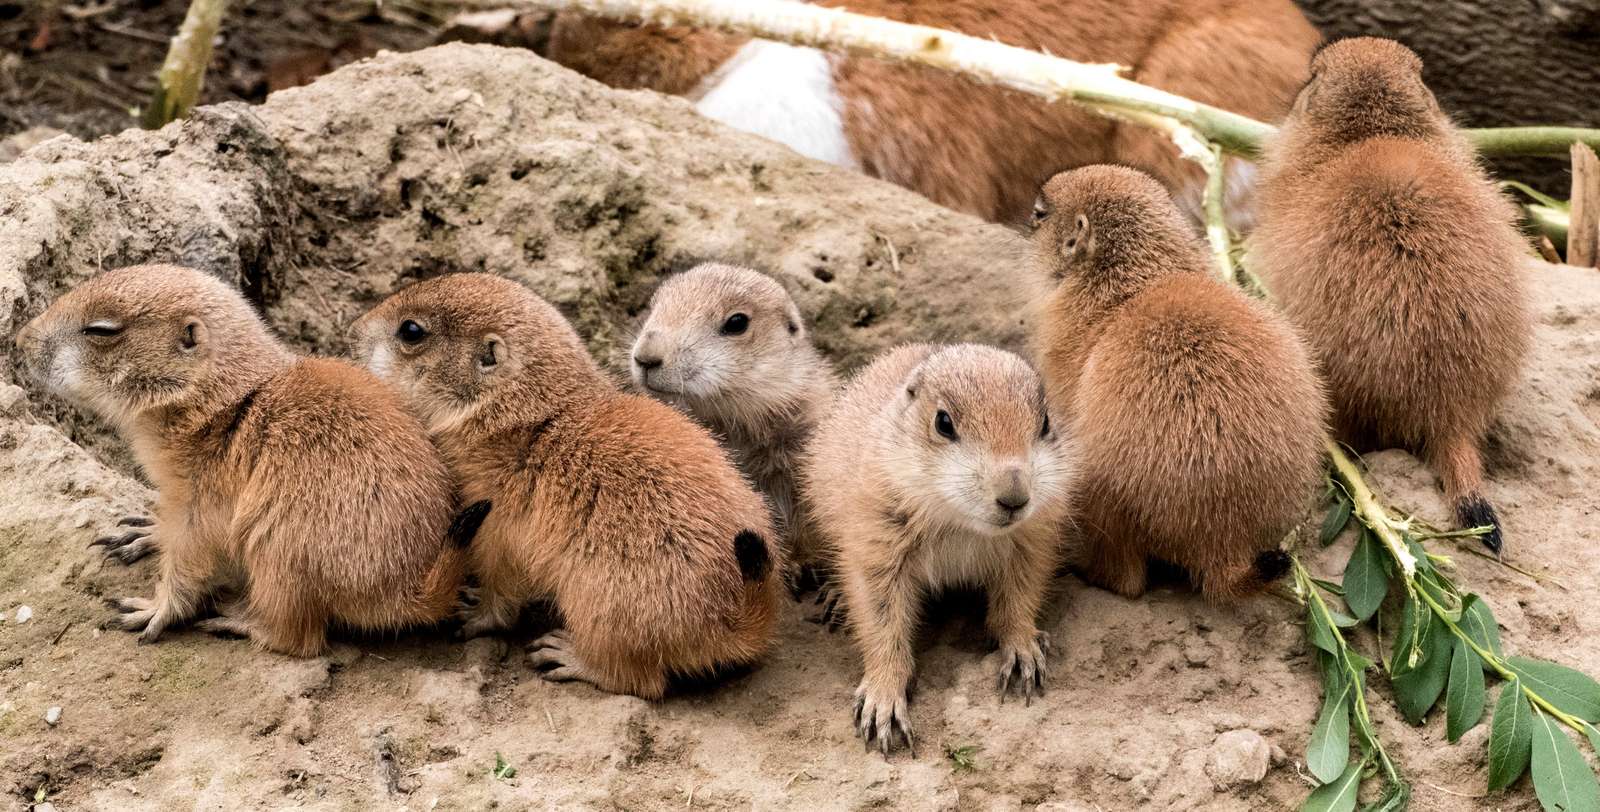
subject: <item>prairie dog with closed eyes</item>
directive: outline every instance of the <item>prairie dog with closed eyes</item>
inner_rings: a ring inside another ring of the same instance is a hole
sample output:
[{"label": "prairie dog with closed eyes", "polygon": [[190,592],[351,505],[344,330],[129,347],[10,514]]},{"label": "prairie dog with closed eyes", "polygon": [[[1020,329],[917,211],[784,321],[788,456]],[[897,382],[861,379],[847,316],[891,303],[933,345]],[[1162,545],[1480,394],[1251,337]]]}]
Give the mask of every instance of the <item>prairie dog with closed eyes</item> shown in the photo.
[{"label": "prairie dog with closed eyes", "polygon": [[146,265],[102,273],[61,297],[23,329],[16,340],[29,365],[49,389],[90,409],[118,429],[159,491],[156,528],[161,566],[155,599],[122,598],[120,625],[152,643],[169,627],[190,620],[224,584],[244,590],[239,603],[196,625],[206,630],[244,635],[266,649],[309,657],[324,649],[326,627],[335,622],[362,629],[384,630],[438,621],[452,613],[466,558],[458,546],[471,538],[471,529],[447,539],[454,504],[448,473],[420,423],[403,409],[398,394],[364,370],[339,361],[296,357],[274,337],[238,291],[206,273],[169,265]]}]

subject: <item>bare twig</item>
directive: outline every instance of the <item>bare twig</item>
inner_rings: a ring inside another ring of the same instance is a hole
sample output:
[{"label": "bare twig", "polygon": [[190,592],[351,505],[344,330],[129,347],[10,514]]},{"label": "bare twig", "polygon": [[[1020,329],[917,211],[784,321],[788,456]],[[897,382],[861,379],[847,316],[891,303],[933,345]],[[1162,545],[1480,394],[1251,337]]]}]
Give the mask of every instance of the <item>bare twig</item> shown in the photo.
[{"label": "bare twig", "polygon": [[211,55],[213,43],[227,7],[227,0],[191,0],[187,14],[177,35],[173,38],[165,61],[159,72],[157,87],[143,120],[144,126],[154,129],[187,115],[197,102]]},{"label": "bare twig", "polygon": [[1567,262],[1576,266],[1593,267],[1600,263],[1600,160],[1593,149],[1586,144],[1576,143],[1571,146],[1572,182],[1570,204],[1570,223],[1567,233]]}]

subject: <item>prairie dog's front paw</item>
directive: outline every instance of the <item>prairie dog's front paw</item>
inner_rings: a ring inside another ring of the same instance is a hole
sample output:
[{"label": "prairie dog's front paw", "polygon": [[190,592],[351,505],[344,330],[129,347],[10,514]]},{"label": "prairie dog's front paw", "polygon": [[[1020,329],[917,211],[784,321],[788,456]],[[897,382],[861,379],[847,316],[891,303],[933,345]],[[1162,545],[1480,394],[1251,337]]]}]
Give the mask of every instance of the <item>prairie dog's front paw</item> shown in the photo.
[{"label": "prairie dog's front paw", "polygon": [[869,749],[876,740],[880,750],[886,758],[902,741],[915,759],[915,747],[910,727],[908,702],[904,685],[894,688],[877,687],[864,678],[855,692],[853,720],[858,734]]},{"label": "prairie dog's front paw", "polygon": [[1030,637],[1008,644],[1003,642],[999,650],[1000,662],[998,677],[998,690],[1002,703],[1009,692],[1024,696],[1025,704],[1030,704],[1033,698],[1043,693],[1047,672],[1046,656],[1051,647],[1049,634],[1036,630]]}]

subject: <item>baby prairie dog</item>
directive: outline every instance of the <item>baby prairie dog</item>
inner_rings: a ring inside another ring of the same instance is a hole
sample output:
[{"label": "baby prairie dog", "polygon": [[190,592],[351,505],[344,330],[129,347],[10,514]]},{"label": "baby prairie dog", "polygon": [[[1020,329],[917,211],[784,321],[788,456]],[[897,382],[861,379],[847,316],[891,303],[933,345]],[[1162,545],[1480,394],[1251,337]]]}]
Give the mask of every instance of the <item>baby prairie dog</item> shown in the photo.
[{"label": "baby prairie dog", "polygon": [[481,600],[462,631],[469,636],[511,626],[525,601],[551,598],[566,626],[534,642],[529,659],[548,679],[585,681],[603,690],[659,699],[673,675],[696,676],[756,661],[770,644],[783,553],[773,546],[769,511],[706,431],[676,410],[648,398],[619,392],[590,358],[573,329],[554,307],[515,282],[484,274],[457,274],[424,281],[397,292],[355,323],[357,341],[370,368],[409,394],[468,501],[488,500],[495,506],[469,549]]},{"label": "baby prairie dog", "polygon": [[1320,52],[1285,126],[1269,146],[1264,171],[1262,220],[1250,253],[1273,295],[1312,345],[1332,396],[1338,435],[1358,448],[1403,447],[1419,454],[1438,475],[1461,525],[1495,527],[1482,541],[1496,553],[1503,547],[1497,514],[1482,495],[1483,471],[1480,448],[1495,410],[1510,389],[1529,346],[1531,329],[1524,274],[1527,249],[1514,224],[1516,215],[1422,81],[1420,58],[1389,39],[1359,38],[1336,42]]},{"label": "baby prairie dog", "polygon": [[947,586],[976,585],[987,591],[987,623],[1000,648],[999,688],[1032,696],[1044,686],[1048,637],[1035,626],[1047,585],[1059,561],[1060,526],[1067,506],[1068,448],[1049,419],[1041,378],[1019,356],[990,347],[909,345],[882,355],[849,383],[807,447],[802,468],[804,493],[831,548],[834,584],[844,593],[849,627],[863,659],[864,675],[854,697],[854,724],[868,746],[875,740],[885,754],[901,742],[912,746],[907,694],[914,669],[914,635],[925,596]]},{"label": "baby prairie dog", "polygon": [[797,494],[795,482],[798,457],[833,396],[838,379],[812,344],[795,303],[779,283],[753,270],[708,262],[665,281],[653,296],[648,317],[630,352],[634,385],[661,400],[678,405],[724,439],[741,469],[773,503],[793,567],[820,563],[815,528]]},{"label": "baby prairie dog", "polygon": [[449,475],[419,422],[405,411],[396,393],[364,370],[338,361],[297,357],[279,343],[236,290],[206,273],[168,265],[147,265],[101,273],[60,298],[22,330],[15,341],[28,365],[48,389],[98,414],[120,432],[159,491],[156,528],[161,570],[155,597],[117,600],[122,626],[153,643],[168,627],[191,619],[221,585],[243,588],[243,597],[221,616],[196,624],[206,630],[247,636],[265,649],[306,657],[322,651],[329,622],[380,631],[441,620],[453,611],[466,560],[447,535],[453,505]]},{"label": "baby prairie dog", "polygon": [[1284,318],[1215,277],[1202,244],[1156,180],[1132,169],[1097,165],[1059,174],[1046,183],[1035,211],[1033,241],[1039,274],[1051,287],[1038,316],[1034,343],[1055,409],[1073,416],[1082,474],[1074,521],[1086,539],[1089,579],[1125,596],[1139,596],[1146,587],[1147,560],[1153,557],[1184,567],[1209,599],[1232,600],[1281,575],[1288,561],[1277,545],[1302,518],[1319,475],[1327,408],[1307,351]]}]

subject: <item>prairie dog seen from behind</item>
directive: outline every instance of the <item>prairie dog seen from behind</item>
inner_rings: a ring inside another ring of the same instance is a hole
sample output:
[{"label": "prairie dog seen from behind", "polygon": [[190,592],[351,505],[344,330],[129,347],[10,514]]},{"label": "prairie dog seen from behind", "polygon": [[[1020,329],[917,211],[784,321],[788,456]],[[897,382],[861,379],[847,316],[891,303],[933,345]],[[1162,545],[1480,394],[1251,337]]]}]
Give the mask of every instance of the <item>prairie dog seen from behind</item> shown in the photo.
[{"label": "prairie dog seen from behind", "polygon": [[812,344],[796,304],[779,283],[753,270],[708,262],[665,281],[653,296],[648,317],[631,349],[630,368],[635,386],[662,400],[680,406],[724,439],[742,470],[772,502],[794,566],[816,564],[820,553],[813,523],[797,494],[795,480],[799,454],[833,397],[838,378]]},{"label": "prairie dog seen from behind", "polygon": [[1514,226],[1516,214],[1421,80],[1422,61],[1404,46],[1384,39],[1360,38],[1333,43],[1316,56],[1311,75],[1283,129],[1269,145],[1264,169],[1262,226],[1251,242],[1251,257],[1279,303],[1312,344],[1331,393],[1339,436],[1358,448],[1401,446],[1419,454],[1441,478],[1445,494],[1462,526],[1493,525],[1484,542],[1497,553],[1503,543],[1498,518],[1482,494],[1483,468],[1480,449],[1495,411],[1512,386],[1531,340],[1525,276],[1528,248]]},{"label": "prairie dog seen from behind", "polygon": [[768,510],[705,430],[672,408],[651,399],[619,392],[595,364],[568,323],[549,303],[512,281],[484,274],[458,274],[427,280],[398,291],[355,324],[362,355],[370,367],[404,391],[421,414],[469,502],[487,499],[495,505],[470,548],[481,601],[463,631],[470,635],[509,627],[526,601],[551,598],[565,626],[535,642],[530,658],[549,678],[582,680],[608,691],[659,699],[673,676],[697,676],[756,661],[770,645],[783,551],[775,545]]},{"label": "prairie dog seen from behind", "polygon": [[885,353],[863,370],[843,390],[807,448],[802,469],[805,496],[831,549],[834,584],[844,593],[848,625],[863,659],[864,675],[854,697],[857,733],[886,752],[900,742],[911,743],[907,692],[914,669],[914,636],[925,596],[948,586],[983,586],[988,598],[988,626],[1001,647],[1001,694],[1012,688],[1031,697],[1044,683],[1048,638],[1035,626],[1047,585],[1057,566],[1070,467],[1068,446],[1049,420],[1041,378],[1019,357],[990,347],[911,345]]},{"label": "prairie dog seen from behind", "polygon": [[1217,278],[1196,235],[1155,179],[1131,169],[1098,165],[1062,173],[1045,185],[1035,212],[1033,241],[1039,278],[1052,287],[1036,319],[1035,348],[1056,409],[1072,414],[1082,469],[1075,521],[1088,544],[1088,579],[1126,596],[1137,596],[1145,590],[1148,559],[1153,557],[1184,567],[1209,598],[1229,601],[1282,574],[1288,559],[1277,546],[1303,517],[1319,475],[1327,407],[1307,350],[1284,318]]},{"label": "prairie dog seen from behind", "polygon": [[221,584],[245,589],[241,603],[225,616],[200,623],[207,630],[244,634],[263,647],[301,657],[322,651],[329,622],[379,630],[438,621],[453,611],[465,556],[446,536],[453,504],[448,474],[420,424],[401,407],[397,394],[364,370],[333,360],[298,358],[279,343],[236,290],[206,273],[163,264],[104,272],[63,296],[19,333],[17,344],[45,386],[99,414],[119,431],[160,493],[157,512],[161,570],[155,600],[123,599],[121,624],[148,643],[196,614]]}]

